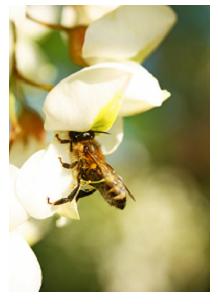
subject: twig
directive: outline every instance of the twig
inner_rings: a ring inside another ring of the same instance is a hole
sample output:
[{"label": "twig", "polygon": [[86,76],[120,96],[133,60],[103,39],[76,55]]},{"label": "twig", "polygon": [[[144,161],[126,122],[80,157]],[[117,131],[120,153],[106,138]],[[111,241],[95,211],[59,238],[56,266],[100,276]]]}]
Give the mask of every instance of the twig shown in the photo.
[{"label": "twig", "polygon": [[49,92],[50,91],[53,89],[53,85],[44,83],[39,83],[32,80],[28,78],[23,75],[18,71],[17,70],[16,68],[15,71],[15,72],[18,79],[31,86],[44,90]]}]

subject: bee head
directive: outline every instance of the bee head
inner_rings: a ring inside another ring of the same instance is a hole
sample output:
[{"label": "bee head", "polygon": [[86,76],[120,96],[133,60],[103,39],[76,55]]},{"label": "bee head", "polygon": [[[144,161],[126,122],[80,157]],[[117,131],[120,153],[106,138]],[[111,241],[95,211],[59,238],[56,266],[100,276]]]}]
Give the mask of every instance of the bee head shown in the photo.
[{"label": "bee head", "polygon": [[85,140],[89,140],[94,139],[95,135],[94,131],[93,131],[89,130],[91,131],[82,132],[70,131],[69,134],[70,140],[71,138],[73,142],[77,142]]}]

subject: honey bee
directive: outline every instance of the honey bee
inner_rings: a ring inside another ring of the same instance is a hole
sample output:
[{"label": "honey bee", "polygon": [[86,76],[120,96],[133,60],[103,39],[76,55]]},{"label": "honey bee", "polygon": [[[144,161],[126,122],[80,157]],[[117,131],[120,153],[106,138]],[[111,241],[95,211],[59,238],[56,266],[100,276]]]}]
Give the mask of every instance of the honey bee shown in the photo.
[{"label": "honey bee", "polygon": [[77,184],[73,190],[69,195],[54,202],[50,202],[48,197],[48,203],[55,205],[63,204],[71,201],[75,198],[77,202],[81,198],[89,195],[98,190],[104,199],[111,205],[121,209],[125,208],[127,193],[134,201],[135,199],[124,183],[122,179],[106,161],[99,144],[95,139],[95,133],[109,133],[105,132],[95,131],[90,130],[86,132],[80,132],[70,131],[68,134],[70,139],[61,139],[57,133],[56,136],[57,140],[62,144],[69,144],[71,155],[73,160],[71,164],[63,162],[61,158],[59,158],[62,166],[67,169],[71,169],[76,171]]}]

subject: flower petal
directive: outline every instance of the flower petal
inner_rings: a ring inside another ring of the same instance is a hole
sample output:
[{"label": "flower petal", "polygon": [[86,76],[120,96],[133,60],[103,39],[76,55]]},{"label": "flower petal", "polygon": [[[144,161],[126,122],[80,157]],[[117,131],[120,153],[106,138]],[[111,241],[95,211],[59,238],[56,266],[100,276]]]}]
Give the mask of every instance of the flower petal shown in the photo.
[{"label": "flower petal", "polygon": [[137,6],[132,5],[128,6],[121,6],[90,24],[86,32],[82,55],[87,63],[92,64],[104,61],[118,61],[131,59],[135,59],[138,61],[142,61],[147,56],[159,45],[176,21],[176,15],[170,7],[166,6],[150,5]]},{"label": "flower petal", "polygon": [[137,114],[148,110],[152,108],[161,106],[164,101],[172,95],[166,90],[162,90],[157,79],[143,67],[135,62],[129,62],[122,65],[124,69],[128,71],[128,72],[132,72],[132,76],[127,89],[125,95],[121,109],[119,115],[123,116],[127,116]]},{"label": "flower petal", "polygon": [[101,134],[96,136],[96,140],[100,143],[103,154],[105,154],[105,155],[113,153],[117,148],[122,141],[123,137],[123,119],[120,117],[117,118],[117,119],[110,130],[108,132],[111,134]]},{"label": "flower petal", "polygon": [[62,7],[57,5],[28,5],[27,7],[26,5],[26,10],[30,16],[31,16],[42,22],[46,22],[52,24],[53,24],[57,23],[62,13]]},{"label": "flower petal", "polygon": [[96,20],[100,18],[109,12],[112,11],[117,8],[117,5],[102,5],[104,6],[98,5],[80,5],[75,7],[78,15],[79,20],[78,20],[80,24],[85,24],[87,25]]},{"label": "flower petal", "polygon": [[74,201],[72,201],[72,202],[61,205],[56,207],[56,212],[63,217],[71,219],[75,219],[79,220],[80,219],[77,207],[77,203]]},{"label": "flower petal", "polygon": [[40,142],[32,136],[28,136],[26,143],[22,138],[17,138],[13,143],[11,146],[10,153],[10,162],[15,165],[19,167],[35,152],[43,148],[44,144],[41,142]]},{"label": "flower petal", "polygon": [[48,130],[61,130],[86,131],[91,129],[105,131],[109,129],[116,119],[121,103],[124,91],[127,86],[129,79],[129,72],[119,69],[119,66],[106,66],[103,64],[98,64],[100,65],[85,68],[74,74],[62,80],[47,96],[44,106],[44,111],[46,116],[45,127]]},{"label": "flower petal", "polygon": [[35,255],[32,250],[25,241],[19,234],[15,233],[10,233],[9,252],[9,265],[10,269],[9,286],[9,291],[39,291],[41,284],[41,272],[39,264]]},{"label": "flower petal", "polygon": [[49,28],[43,25],[41,25],[26,18],[26,12],[31,16],[43,22],[52,23],[56,23],[61,13],[61,7],[53,5],[41,5],[43,6],[37,5],[30,6],[22,5],[18,5],[14,6],[11,6],[10,11],[10,19],[14,21],[18,30],[19,37],[20,36],[22,36],[34,38],[38,38],[48,33],[49,32]]},{"label": "flower petal", "polygon": [[[130,62],[118,63],[111,63],[113,62],[104,63],[104,66],[108,68],[116,68],[124,72],[129,73],[130,77],[127,87],[124,93],[124,97],[122,101],[122,105],[119,112],[119,116],[127,116],[132,115],[152,109],[150,108],[161,106],[164,101],[171,96],[169,92],[161,89],[158,80],[143,67],[139,64],[134,62]],[[102,64],[97,64],[96,67],[97,69],[97,66]]]},{"label": "flower petal", "polygon": [[17,180],[16,186],[17,194],[24,207],[32,217],[40,219],[47,218],[55,213],[56,207],[49,205],[47,199],[49,198],[52,202],[66,196],[72,188],[73,178],[71,170],[64,169],[57,158],[61,156],[64,162],[70,163],[69,149],[67,149],[66,145],[62,145],[58,144],[54,142],[50,144],[46,150],[41,150],[32,155],[21,168]]},{"label": "flower petal", "polygon": [[45,54],[39,47],[36,42],[33,41],[29,38],[21,36],[17,41],[16,52],[16,57],[17,67],[20,73],[31,79],[37,79],[37,81],[46,82],[52,82],[55,78],[57,74],[56,68],[51,64],[49,63],[48,59]]},{"label": "flower petal", "polygon": [[46,233],[50,230],[51,226],[53,226],[53,223],[51,218],[44,220],[38,220],[33,218],[29,218],[28,221],[25,222],[17,227],[13,232],[15,232],[17,233],[24,238],[27,243],[31,246],[35,245],[38,242],[45,237]]},{"label": "flower petal", "polygon": [[117,5],[110,6],[104,5],[105,6],[95,5],[66,5],[68,6],[63,6],[62,10],[61,23],[66,26],[71,27],[77,25],[87,25],[94,21],[98,19],[107,13],[117,8]]},{"label": "flower petal", "polygon": [[10,195],[10,202],[9,200],[10,206],[9,210],[10,214],[9,221],[10,230],[12,230],[26,221],[27,221],[28,217],[28,214],[20,203],[15,193],[15,182],[18,175],[19,169],[16,167],[12,165],[10,165],[10,179],[11,177],[10,184],[11,182],[10,188],[11,186]]}]

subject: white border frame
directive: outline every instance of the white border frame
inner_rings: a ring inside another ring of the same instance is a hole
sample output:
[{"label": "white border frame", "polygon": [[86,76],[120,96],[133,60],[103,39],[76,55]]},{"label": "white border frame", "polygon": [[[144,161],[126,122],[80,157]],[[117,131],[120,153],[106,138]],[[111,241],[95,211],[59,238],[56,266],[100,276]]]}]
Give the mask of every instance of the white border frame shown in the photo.
[{"label": "white border frame", "polygon": [[0,278],[1,289],[5,290],[4,296],[5,301],[24,304],[29,303],[33,304],[37,303],[87,303],[92,304],[118,302],[119,304],[124,303],[147,303],[151,304],[155,303],[180,304],[189,303],[193,304],[210,303],[218,303],[218,265],[217,261],[218,257],[218,184],[218,131],[218,96],[216,87],[216,83],[218,78],[218,50],[216,41],[218,36],[218,1],[191,1],[171,1],[168,3],[165,1],[116,1],[117,4],[159,4],[182,5],[210,5],[211,15],[211,112],[211,176],[211,274],[211,292],[149,292],[142,293],[134,292],[100,293],[90,292],[82,293],[78,292],[66,293],[62,292],[48,293],[7,293],[7,273],[8,267],[6,261],[7,253],[7,249],[8,222],[7,218],[8,210],[7,201],[9,180],[8,167],[9,160],[8,155],[8,140],[9,136],[8,121],[8,105],[6,101],[8,100],[8,80],[9,76],[7,59],[9,52],[8,11],[9,5],[44,5],[48,4],[53,5],[62,4],[99,4],[103,5],[116,4],[109,1],[62,1],[53,1],[8,1],[6,5],[1,4],[0,17],[1,26],[0,37],[1,41],[0,58],[1,76],[0,87],[1,97],[0,101],[3,106],[0,110],[0,136],[1,142],[0,161],[0,173],[3,177],[0,179],[1,201],[2,205],[1,212],[1,223],[3,227],[3,241],[6,246],[1,246],[2,262]]}]

